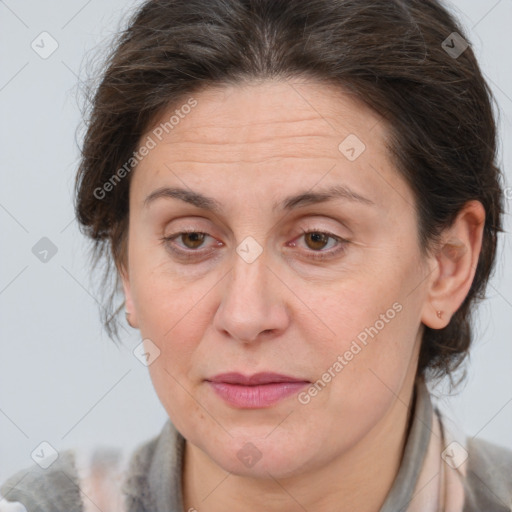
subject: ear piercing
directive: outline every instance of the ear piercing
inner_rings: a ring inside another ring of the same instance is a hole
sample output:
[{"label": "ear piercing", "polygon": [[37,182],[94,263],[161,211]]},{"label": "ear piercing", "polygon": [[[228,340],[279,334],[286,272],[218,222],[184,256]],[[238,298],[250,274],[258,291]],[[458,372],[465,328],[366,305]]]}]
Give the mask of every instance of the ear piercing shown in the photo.
[{"label": "ear piercing", "polygon": [[438,318],[440,319],[442,318],[443,312],[441,311],[437,311],[436,313]]}]

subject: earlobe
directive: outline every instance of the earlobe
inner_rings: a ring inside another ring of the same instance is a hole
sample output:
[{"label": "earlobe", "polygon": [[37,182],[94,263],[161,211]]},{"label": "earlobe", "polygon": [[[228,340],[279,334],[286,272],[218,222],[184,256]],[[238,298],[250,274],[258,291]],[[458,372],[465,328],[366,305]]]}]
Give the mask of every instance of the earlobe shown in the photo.
[{"label": "earlobe", "polygon": [[469,201],[459,213],[452,225],[443,232],[438,248],[434,257],[437,268],[430,282],[427,296],[422,314],[422,322],[429,327],[435,329],[441,329],[447,326],[452,316],[459,308],[468,294],[474,278],[482,244],[485,211],[481,203],[477,201]]},{"label": "earlobe", "polygon": [[126,319],[131,328],[138,328],[138,322],[132,297],[131,290],[130,281],[128,273],[126,268],[122,267],[119,271],[120,278],[122,283],[125,299],[125,311]]}]

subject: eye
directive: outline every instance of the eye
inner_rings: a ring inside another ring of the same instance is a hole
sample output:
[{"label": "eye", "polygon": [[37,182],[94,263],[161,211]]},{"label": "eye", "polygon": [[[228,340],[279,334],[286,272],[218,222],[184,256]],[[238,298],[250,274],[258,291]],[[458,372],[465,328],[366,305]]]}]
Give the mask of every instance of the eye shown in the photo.
[{"label": "eye", "polygon": [[[212,238],[206,233],[191,230],[189,231],[183,231],[162,237],[161,240],[168,248],[180,257],[191,258],[205,251],[198,251],[204,243],[206,238]],[[182,246],[175,241],[180,240],[183,244]],[[219,241],[216,245],[222,245]],[[212,251],[210,250],[206,252]]]},{"label": "eye", "polygon": [[[344,251],[349,241],[332,233],[320,230],[310,230],[308,231],[301,229],[306,245],[312,250],[308,251],[309,254],[306,256],[316,260],[324,260],[335,256]],[[331,246],[331,247],[335,246],[333,250],[322,250],[329,244],[329,240],[335,241]],[[295,241],[291,242],[291,246],[295,247],[297,245]]]},{"label": "eye", "polygon": [[185,232],[179,233],[171,239],[179,238],[185,245],[187,249],[195,249],[199,248],[205,239],[208,235],[206,233],[190,231],[191,232]]}]

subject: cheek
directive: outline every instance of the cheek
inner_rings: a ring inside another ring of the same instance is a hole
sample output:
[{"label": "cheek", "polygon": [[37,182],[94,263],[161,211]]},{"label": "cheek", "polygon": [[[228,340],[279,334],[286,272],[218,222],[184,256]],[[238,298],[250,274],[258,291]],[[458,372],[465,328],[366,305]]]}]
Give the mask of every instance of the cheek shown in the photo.
[{"label": "cheek", "polygon": [[[326,439],[331,436],[340,436],[339,444],[353,444],[385,416],[402,392],[405,382],[414,375],[417,345],[415,345],[417,308],[406,303],[399,289],[385,293],[375,288],[363,292],[354,288],[349,298],[338,299],[338,305],[333,298],[330,302],[337,306],[323,312],[331,319],[330,327],[336,332],[336,338],[322,342],[314,360],[316,379],[300,398],[299,402],[304,409],[305,420],[320,431],[325,431]],[[313,423],[321,419],[324,424],[319,426]]]},{"label": "cheek", "polygon": [[183,322],[188,316],[193,315],[195,306],[200,303],[205,292],[204,286],[200,286],[192,279],[179,276],[172,272],[168,260],[161,255],[165,252],[162,248],[154,248],[150,251],[136,250],[130,255],[132,257],[130,266],[132,295],[136,310],[141,333],[144,337],[163,339],[171,336],[176,329],[182,327]]},{"label": "cheek", "polygon": [[168,262],[156,262],[151,260],[151,255],[134,254],[131,270],[132,291],[141,337],[153,341],[160,351],[159,356],[148,368],[157,394],[168,410],[174,410],[187,402],[186,388],[194,372],[194,358],[206,330],[211,321],[207,291],[215,285],[216,279],[206,277],[202,281],[180,278],[169,271]]},{"label": "cheek", "polygon": [[295,292],[308,298],[308,305],[315,314],[313,323],[310,328],[311,332],[317,333],[315,343],[321,342],[321,352],[338,354],[350,349],[352,342],[356,341],[363,347],[369,346],[371,341],[379,339],[383,342],[397,343],[397,339],[389,334],[398,330],[404,325],[404,311],[408,309],[404,303],[404,296],[399,282],[392,279],[380,283],[372,276],[349,280],[342,283],[335,283],[331,289],[315,292],[310,289]]},{"label": "cheek", "polygon": [[418,265],[411,259],[407,265],[395,266],[384,273],[382,268],[379,274],[370,274],[348,281],[317,298],[309,291],[309,297],[322,322],[315,322],[323,328],[316,332],[328,333],[328,336],[311,336],[317,355],[315,359],[316,378],[322,380],[316,388],[321,388],[325,382],[330,390],[319,402],[331,395],[340,406],[351,396],[357,396],[361,402],[354,401],[353,407],[365,408],[368,401],[376,406],[383,397],[399,391],[415,359],[416,344],[421,308],[421,290],[411,293],[419,278]]},{"label": "cheek", "polygon": [[205,313],[200,298],[193,293],[187,293],[175,286],[164,286],[165,280],[160,278],[157,284],[150,281],[145,283],[144,291],[140,293],[139,320],[141,336],[150,339],[158,346],[160,353],[158,357],[148,368],[155,392],[177,429],[185,428],[189,417],[202,418],[204,411],[190,395],[194,392],[191,385],[194,380],[197,352],[204,334]]},{"label": "cheek", "polygon": [[[159,363],[165,362],[165,369],[174,375],[179,371],[181,375],[189,368],[192,355],[203,336],[204,326],[207,321],[204,306],[204,295],[197,286],[192,288],[179,286],[165,274],[152,273],[145,280],[142,275],[137,288],[136,305],[141,337],[150,339],[158,346],[160,353]],[[159,370],[165,374],[165,370],[159,368],[157,364],[151,371]]]}]

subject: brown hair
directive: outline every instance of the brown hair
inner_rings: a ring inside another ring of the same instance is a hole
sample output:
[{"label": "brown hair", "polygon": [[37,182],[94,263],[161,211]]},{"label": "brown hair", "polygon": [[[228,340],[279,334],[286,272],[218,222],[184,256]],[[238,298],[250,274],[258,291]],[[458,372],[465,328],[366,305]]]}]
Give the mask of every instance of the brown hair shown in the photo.
[{"label": "brown hair", "polygon": [[[76,213],[82,231],[93,240],[94,266],[102,259],[106,264],[103,285],[110,291],[102,316],[111,339],[118,338],[117,314],[123,306],[113,306],[121,285],[117,270],[126,257],[130,174],[126,167],[140,140],[158,114],[206,87],[257,79],[305,77],[333,84],[353,94],[385,118],[390,132],[389,150],[398,171],[415,194],[420,247],[425,251],[431,250],[442,229],[450,225],[466,202],[475,199],[483,204],[486,214],[482,248],[471,290],[446,327],[437,331],[425,326],[417,375],[429,369],[432,376],[450,375],[468,353],[472,335],[471,317],[474,304],[484,297],[485,288],[494,266],[497,240],[504,205],[500,171],[497,166],[496,127],[492,105],[494,98],[482,75],[471,47],[461,46],[468,38],[447,8],[435,0],[151,0],[144,3],[118,35],[101,73],[99,84],[91,93],[81,160],[76,182]],[[114,185],[104,194],[107,181]]]}]

